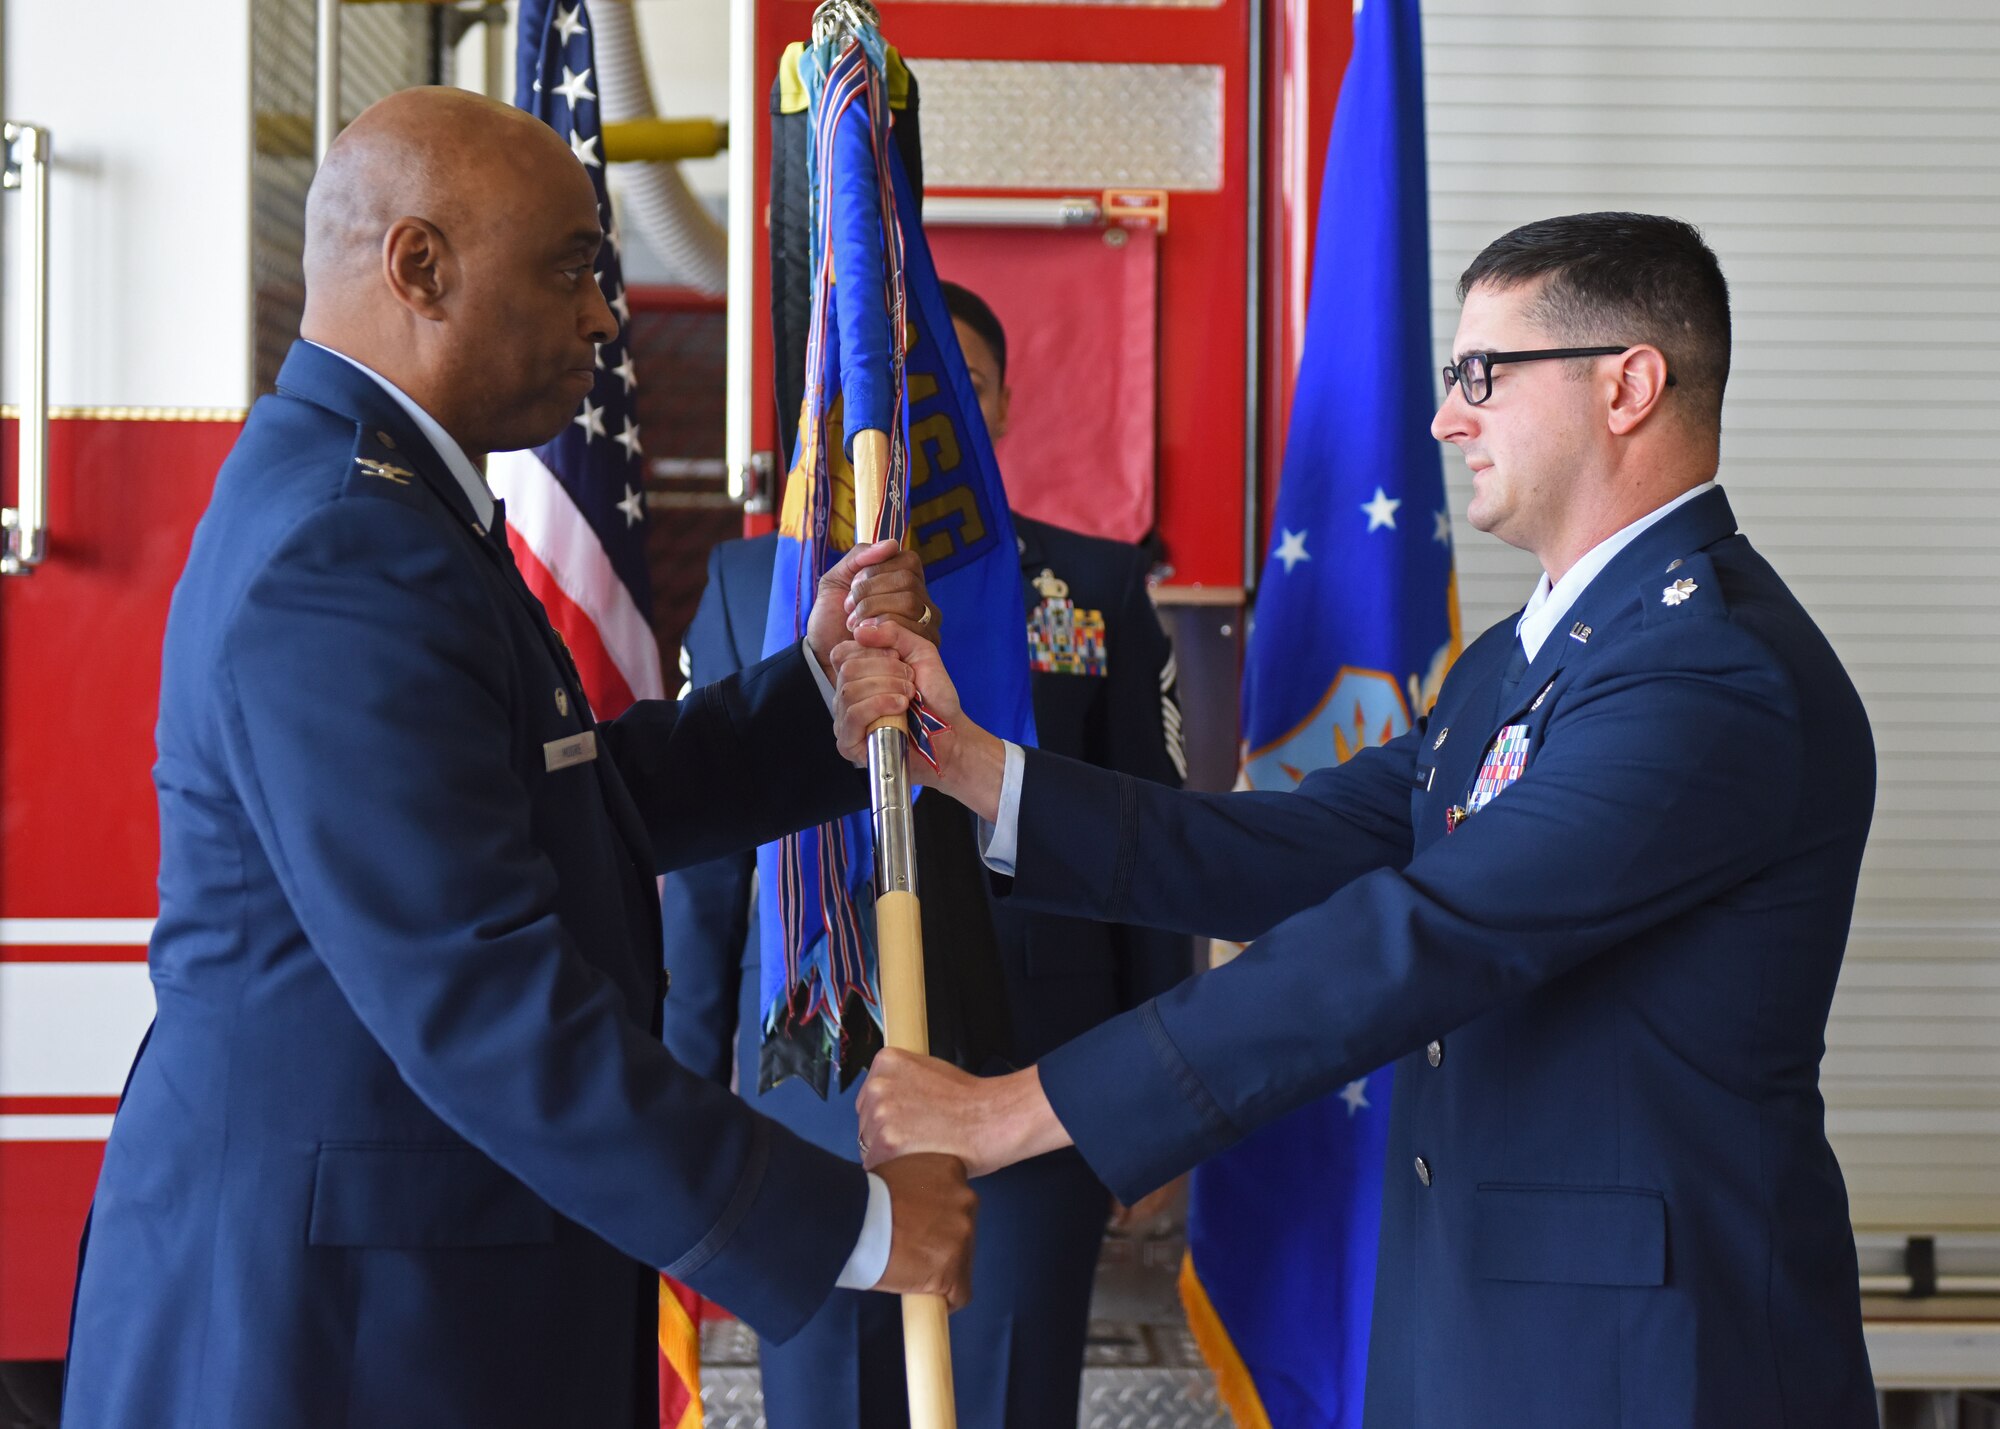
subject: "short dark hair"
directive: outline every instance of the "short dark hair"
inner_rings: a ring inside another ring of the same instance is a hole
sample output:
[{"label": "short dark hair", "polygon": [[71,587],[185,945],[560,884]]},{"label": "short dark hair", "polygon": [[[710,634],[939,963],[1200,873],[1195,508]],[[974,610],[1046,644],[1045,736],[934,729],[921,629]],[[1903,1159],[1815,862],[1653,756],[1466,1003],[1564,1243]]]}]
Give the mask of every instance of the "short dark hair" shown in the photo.
[{"label": "short dark hair", "polygon": [[998,363],[1000,380],[1004,383],[1006,375],[1007,352],[1005,331],[998,317],[983,299],[963,286],[950,281],[940,281],[950,317],[965,323],[986,342]]},{"label": "short dark hair", "polygon": [[1463,273],[1457,286],[1460,301],[1477,286],[1504,290],[1540,279],[1548,279],[1531,315],[1563,345],[1652,344],[1661,350],[1679,389],[1704,406],[1717,421],[1730,366],[1731,326],[1727,285],[1716,258],[1694,226],[1675,218],[1626,212],[1598,212],[1551,218],[1521,226],[1489,244]]}]

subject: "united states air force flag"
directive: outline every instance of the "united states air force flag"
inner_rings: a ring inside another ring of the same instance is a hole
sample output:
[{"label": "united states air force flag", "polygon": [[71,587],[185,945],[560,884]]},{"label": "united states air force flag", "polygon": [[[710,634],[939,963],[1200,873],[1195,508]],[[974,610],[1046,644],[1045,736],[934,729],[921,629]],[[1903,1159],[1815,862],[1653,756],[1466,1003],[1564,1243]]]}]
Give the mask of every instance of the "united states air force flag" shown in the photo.
[{"label": "united states air force flag", "polygon": [[[884,506],[885,535],[897,506],[896,475],[907,471],[907,542],[923,558],[930,597],[943,613],[941,651],[967,713],[981,725],[1017,742],[1034,743],[1033,720],[1018,554],[1003,486],[896,148],[885,140],[887,49],[871,28],[850,46],[824,45],[786,59],[801,66],[813,116],[813,316],[807,353],[806,396],[781,518],[764,645],[766,654],[797,645],[819,576],[854,542],[854,479],[845,440],[858,430],[889,430],[891,493]],[[762,1090],[797,1075],[823,1096],[834,1076],[845,1088],[881,1044],[880,994],[872,922],[872,830],[865,811],[759,850]]]},{"label": "united states air force flag", "polygon": [[[1403,733],[1430,704],[1459,645],[1450,527],[1439,452],[1427,429],[1435,408],[1418,0],[1368,0],[1356,6],[1354,48],[1338,100],[1313,257],[1313,285],[1272,533],[1247,655],[1243,695],[1243,783],[1259,789],[1290,789],[1307,773]],[[1262,1130],[1195,1172],[1189,1210],[1189,1256],[1181,1283],[1196,1333],[1239,1424],[1293,1429],[1358,1429],[1361,1418],[1391,1081],[1384,1068]]]},{"label": "united states air force flag", "polygon": [[523,0],[519,14],[516,101],[564,137],[593,182],[606,241],[598,254],[594,273],[622,329],[598,350],[596,382],[563,433],[533,451],[494,454],[489,463],[489,481],[506,504],[509,541],[523,577],[568,645],[597,716],[614,718],[636,699],[659,698],[665,692],[657,644],[650,623],[650,588],[645,556],[644,461],[634,402],[636,379],[625,331],[629,312],[606,184],[596,75],[589,23],[582,0]]}]

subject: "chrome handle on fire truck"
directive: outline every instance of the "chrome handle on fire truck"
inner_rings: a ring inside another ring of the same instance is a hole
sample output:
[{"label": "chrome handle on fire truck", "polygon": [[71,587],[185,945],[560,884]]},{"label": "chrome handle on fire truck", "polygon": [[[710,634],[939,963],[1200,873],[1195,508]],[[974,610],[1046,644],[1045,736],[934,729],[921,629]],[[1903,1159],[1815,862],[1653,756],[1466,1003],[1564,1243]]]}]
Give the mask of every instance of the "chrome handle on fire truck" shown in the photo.
[{"label": "chrome handle on fire truck", "polygon": [[315,167],[324,159],[325,153],[340,129],[340,100],[341,0],[316,0],[316,35],[313,152]]},{"label": "chrome handle on fire truck", "polygon": [[23,192],[29,204],[23,228],[23,291],[27,306],[26,387],[19,414],[18,505],[0,511],[0,575],[30,574],[46,555],[49,469],[48,442],[49,185],[50,137],[47,130],[33,125],[6,122],[0,136],[5,146],[5,171],[0,173],[0,187]]}]

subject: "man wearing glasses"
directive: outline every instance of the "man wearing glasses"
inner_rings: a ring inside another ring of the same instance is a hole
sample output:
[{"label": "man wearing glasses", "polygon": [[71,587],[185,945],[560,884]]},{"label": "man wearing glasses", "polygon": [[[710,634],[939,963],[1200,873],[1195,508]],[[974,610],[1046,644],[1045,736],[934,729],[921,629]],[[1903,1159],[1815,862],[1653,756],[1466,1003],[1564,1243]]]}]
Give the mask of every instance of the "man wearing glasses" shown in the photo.
[{"label": "man wearing glasses", "polygon": [[1820,631],[1743,535],[1714,479],[1731,338],[1726,286],[1713,255],[1687,224],[1638,214],[1588,214],[1531,223],[1488,246],[1461,278],[1462,316],[1433,433],[1459,447],[1473,474],[1472,524],[1538,556],[1545,571],[1526,607],[1468,648],[1411,732],[1279,793],[1182,794],[1004,745],[963,720],[930,647],[872,632],[836,652],[844,699],[864,719],[901,701],[891,648],[953,727],[936,784],[992,823],[985,856],[1034,907],[1255,941],[1242,957],[1078,1038],[1026,1071],[982,1082],[923,1059],[884,1053],[862,1095],[862,1125],[873,1156],[946,1150],[977,1174],[1069,1143],[1127,1201],[1282,1114],[1398,1057],[1367,1392],[1368,1426],[1874,1426],[1845,1188],[1826,1138],[1817,1071],[1874,799],[1873,741],[1858,695]]}]

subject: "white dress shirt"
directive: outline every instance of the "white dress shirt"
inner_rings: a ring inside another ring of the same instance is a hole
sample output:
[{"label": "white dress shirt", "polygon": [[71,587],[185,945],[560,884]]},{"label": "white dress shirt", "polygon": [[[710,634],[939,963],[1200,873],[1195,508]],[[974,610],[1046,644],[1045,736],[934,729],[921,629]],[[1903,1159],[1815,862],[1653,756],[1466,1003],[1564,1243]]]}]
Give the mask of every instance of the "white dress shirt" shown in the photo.
[{"label": "white dress shirt", "polygon": [[[1712,479],[1682,494],[1601,541],[1576,562],[1560,581],[1552,584],[1544,570],[1515,630],[1530,661],[1590,582],[1636,537],[1681,505],[1716,487]],[[995,872],[1011,876],[1015,870],[1018,847],[1018,818],[1025,759],[1020,747],[1009,741],[1006,745],[1002,790],[995,823],[980,820],[979,833],[982,860]]]},{"label": "white dress shirt", "polygon": [[1594,578],[1636,537],[1680,506],[1717,486],[1713,479],[1695,487],[1648,513],[1594,546],[1572,566],[1561,580],[1552,584],[1544,570],[1515,630],[1531,663],[1537,656],[1540,648]]},{"label": "white dress shirt", "polygon": [[[483,475],[446,431],[402,390],[380,374],[346,354],[316,343],[311,344],[344,360],[370,377],[396,402],[446,464],[471,503],[482,535],[490,530],[496,503]],[[888,1264],[892,1234],[891,1199],[885,1181],[870,1171],[866,1213],[859,1237],[836,1283],[838,1288],[870,1290],[880,1279]],[[835,694],[809,647],[804,647],[805,657],[830,712]]]}]

